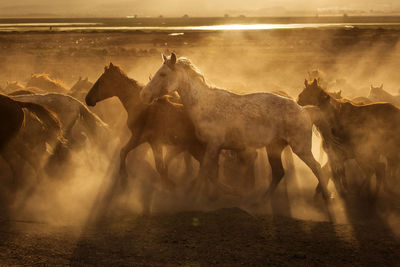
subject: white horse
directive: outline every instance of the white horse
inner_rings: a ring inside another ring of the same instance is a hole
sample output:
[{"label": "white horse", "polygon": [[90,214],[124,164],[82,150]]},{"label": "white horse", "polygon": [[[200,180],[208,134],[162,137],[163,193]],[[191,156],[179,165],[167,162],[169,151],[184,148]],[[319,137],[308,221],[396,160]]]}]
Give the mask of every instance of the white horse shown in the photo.
[{"label": "white horse", "polygon": [[177,58],[173,52],[169,58],[163,55],[164,63],[151,80],[141,92],[140,96],[145,103],[151,103],[155,98],[177,91],[181,97],[185,109],[194,125],[199,139],[207,144],[206,151],[199,174],[201,178],[207,178],[221,189],[216,179],[218,171],[218,157],[221,149],[243,149],[247,147],[258,148],[266,147],[272,171],[272,181],[265,196],[270,197],[285,173],[282,164],[281,157],[282,151],[288,144],[294,153],[308,166],[319,180],[324,198],[328,200],[328,192],[326,186],[326,179],[322,179],[321,166],[314,158],[311,151],[312,141],[312,125],[309,115],[304,109],[291,99],[270,93],[257,93],[240,95],[221,89],[211,87],[206,82],[203,75],[199,71],[187,58]]}]

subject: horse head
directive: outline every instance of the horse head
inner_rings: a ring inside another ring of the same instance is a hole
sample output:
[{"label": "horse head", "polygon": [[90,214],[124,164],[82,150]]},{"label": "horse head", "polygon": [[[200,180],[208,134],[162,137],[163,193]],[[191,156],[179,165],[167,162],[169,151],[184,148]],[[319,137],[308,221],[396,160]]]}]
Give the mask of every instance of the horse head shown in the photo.
[{"label": "horse head", "polygon": [[297,102],[300,106],[311,105],[319,106],[326,102],[330,98],[329,94],[322,89],[319,84],[317,79],[316,79],[311,83],[309,83],[306,78],[305,82],[305,86],[301,93],[299,94]]},{"label": "horse head", "polygon": [[180,74],[176,67],[177,58],[175,53],[171,53],[171,57],[167,57],[162,53],[163,63],[159,69],[144,88],[142,90],[140,94],[141,100],[145,103],[151,103],[155,99],[164,95],[171,93],[177,89],[179,84],[181,75]]},{"label": "horse head", "polygon": [[[88,106],[95,106],[97,102],[101,101],[108,98],[115,96],[116,94],[115,90],[116,90],[120,87],[121,79],[124,75],[121,69],[117,66],[113,65],[113,63],[110,63],[109,66],[105,66],[104,72],[97,80],[93,85],[85,97],[85,101]],[[78,82],[87,82],[87,79]]]}]

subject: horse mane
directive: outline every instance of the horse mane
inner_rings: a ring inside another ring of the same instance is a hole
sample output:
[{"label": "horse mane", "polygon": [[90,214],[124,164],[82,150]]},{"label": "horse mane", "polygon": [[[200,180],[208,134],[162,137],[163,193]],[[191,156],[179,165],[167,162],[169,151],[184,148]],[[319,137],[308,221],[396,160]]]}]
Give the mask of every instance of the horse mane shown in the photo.
[{"label": "horse mane", "polygon": [[7,84],[5,88],[3,89],[7,92],[13,91],[16,90],[22,90],[26,87],[22,85],[22,84],[17,81],[13,81],[11,82],[7,82]]},{"label": "horse mane", "polygon": [[204,76],[196,66],[192,64],[190,60],[185,57],[181,57],[177,59],[176,65],[182,66],[190,75],[201,79],[205,84],[206,82]]},{"label": "horse mane", "polygon": [[113,65],[111,62],[110,65],[105,67],[105,73],[110,70],[114,71],[121,75],[123,77],[130,81],[135,86],[142,87],[142,86],[139,82],[132,78],[130,78],[122,68],[116,65]]},{"label": "horse mane", "polygon": [[36,93],[30,90],[22,89],[23,90],[19,90],[13,91],[7,94],[10,96],[26,95],[32,95]]},{"label": "horse mane", "polygon": [[41,73],[37,74],[32,74],[31,79],[28,81],[27,86],[28,87],[37,87],[41,88],[41,86],[50,85],[54,88],[52,89],[60,89],[64,91],[67,91],[67,89],[63,82],[59,80],[55,79],[52,79],[49,74],[45,73]]}]

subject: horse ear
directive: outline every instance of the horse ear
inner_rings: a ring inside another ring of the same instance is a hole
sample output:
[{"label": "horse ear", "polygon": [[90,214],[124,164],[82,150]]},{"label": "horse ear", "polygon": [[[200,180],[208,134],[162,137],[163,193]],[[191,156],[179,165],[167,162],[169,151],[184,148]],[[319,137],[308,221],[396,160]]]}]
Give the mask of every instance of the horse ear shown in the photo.
[{"label": "horse ear", "polygon": [[81,75],[80,77],[79,75],[79,81],[83,80],[82,79]]},{"label": "horse ear", "polygon": [[111,61],[109,66],[110,68],[114,67],[113,63]]},{"label": "horse ear", "polygon": [[308,87],[309,84],[307,79],[305,79],[304,83],[305,87]]},{"label": "horse ear", "polygon": [[104,69],[104,71],[107,71],[108,70],[108,66],[105,66]]},{"label": "horse ear", "polygon": [[318,85],[318,81],[315,77],[314,80],[312,84],[313,85]]},{"label": "horse ear", "polygon": [[171,54],[170,63],[171,65],[175,65],[177,58],[176,59],[176,55],[173,51]]},{"label": "horse ear", "polygon": [[341,97],[341,95],[342,91],[340,89],[338,92],[338,96]]},{"label": "horse ear", "polygon": [[162,54],[162,58],[165,63],[167,60],[167,58],[164,54],[163,52]]},{"label": "horse ear", "polygon": [[383,82],[380,87],[380,89],[383,89]]}]

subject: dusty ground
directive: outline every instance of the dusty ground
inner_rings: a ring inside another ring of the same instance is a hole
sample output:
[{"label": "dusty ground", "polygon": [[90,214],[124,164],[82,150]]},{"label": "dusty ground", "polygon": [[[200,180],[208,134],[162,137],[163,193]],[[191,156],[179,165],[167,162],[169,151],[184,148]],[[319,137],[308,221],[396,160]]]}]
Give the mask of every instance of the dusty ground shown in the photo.
[{"label": "dusty ground", "polygon": [[128,216],[101,221],[86,226],[82,229],[74,227],[57,227],[40,223],[3,221],[0,227],[0,265],[34,265],[38,264],[61,265],[97,265],[200,266],[222,265],[226,266],[305,265],[327,265],[331,266],[358,265],[394,266],[400,264],[400,243],[386,227],[378,222],[337,225],[324,222],[303,221],[277,216],[253,216],[237,208],[230,208],[207,212],[183,212],[175,214],[146,217],[140,216]]}]

